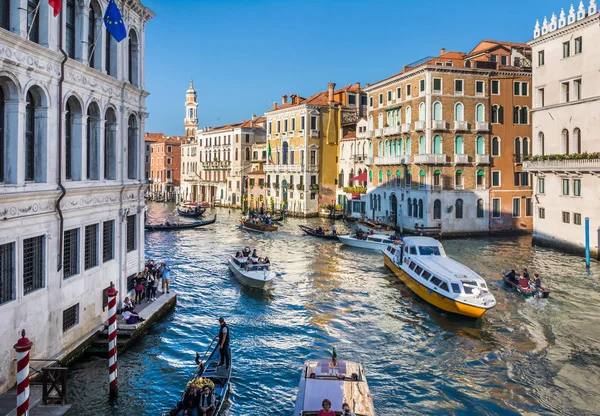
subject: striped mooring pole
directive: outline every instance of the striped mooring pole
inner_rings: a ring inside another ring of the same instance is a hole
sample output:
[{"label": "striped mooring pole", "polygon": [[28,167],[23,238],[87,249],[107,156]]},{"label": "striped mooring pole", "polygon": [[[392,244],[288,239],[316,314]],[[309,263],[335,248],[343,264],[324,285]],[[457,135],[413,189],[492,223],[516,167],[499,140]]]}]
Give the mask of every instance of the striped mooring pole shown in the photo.
[{"label": "striped mooring pole", "polygon": [[24,328],[21,333],[21,339],[13,346],[17,353],[17,416],[28,415],[29,405],[29,397],[30,393],[29,384],[29,353],[33,344],[31,342],[26,336]]},{"label": "striped mooring pole", "polygon": [[117,361],[117,334],[116,311],[116,300],[118,292],[114,287],[113,283],[111,281],[111,285],[107,292],[109,313],[108,324],[109,322],[108,333],[108,341],[109,373],[109,391],[111,397],[116,397],[118,394]]}]

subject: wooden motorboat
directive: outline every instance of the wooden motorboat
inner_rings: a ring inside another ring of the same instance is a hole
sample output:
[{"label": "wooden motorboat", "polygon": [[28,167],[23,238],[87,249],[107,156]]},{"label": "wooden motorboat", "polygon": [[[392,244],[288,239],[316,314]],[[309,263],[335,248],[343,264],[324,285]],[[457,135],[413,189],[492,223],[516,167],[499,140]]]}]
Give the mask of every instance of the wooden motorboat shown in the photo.
[{"label": "wooden motorboat", "polygon": [[219,367],[220,353],[217,342],[213,348],[210,347],[205,354],[211,353],[206,361],[199,360],[198,353],[196,359],[197,366],[189,380],[176,406],[166,415],[173,416],[185,415],[185,397],[192,385],[202,388],[208,385],[215,397],[215,410],[212,416],[217,416],[223,414],[223,408],[229,390],[231,374],[231,367],[228,369],[224,366]]},{"label": "wooden motorboat", "polygon": [[177,206],[177,211],[180,216],[189,217],[197,217],[201,216],[205,213],[206,209],[199,206],[189,207],[184,205],[182,208],[178,207]]},{"label": "wooden motorboat", "polygon": [[144,228],[148,231],[169,231],[189,229],[195,228],[215,223],[216,221],[216,213],[213,219],[200,221],[189,223],[167,224],[146,224]]},{"label": "wooden motorboat", "polygon": [[318,229],[314,229],[304,225],[299,225],[300,230],[301,229],[307,234],[314,237],[325,239],[329,239],[333,240],[337,239],[338,235],[337,234],[327,233],[326,230],[322,230],[324,231],[320,233]]},{"label": "wooden motorboat", "polygon": [[382,251],[386,249],[389,244],[393,243],[395,237],[387,234],[366,234],[361,239],[356,236],[348,235],[337,235],[338,238],[343,244],[358,248]]},{"label": "wooden motorboat", "polygon": [[478,318],[497,304],[493,295],[489,290],[483,278],[469,268],[446,256],[445,252],[440,242],[430,237],[404,237],[403,241],[397,241],[389,245],[383,253],[385,265],[416,294],[429,303],[445,311],[473,318]]},{"label": "wooden motorboat", "polygon": [[356,362],[329,360],[310,360],[304,364],[299,385],[299,390],[293,416],[316,416],[321,408],[323,399],[328,398],[332,404],[331,410],[337,415],[342,415],[342,406],[344,402],[349,404],[351,412],[357,416],[375,416],[375,411],[371,396],[362,365]]},{"label": "wooden motorboat", "polygon": [[265,289],[271,285],[275,274],[271,269],[271,264],[248,264],[248,259],[243,257],[241,258],[236,258],[235,256],[231,256],[228,261],[229,268],[236,278],[243,284],[247,286],[259,289]]},{"label": "wooden motorboat", "polygon": [[395,234],[395,231],[388,225],[380,222],[369,220],[359,220],[354,222],[354,226],[358,229],[364,232],[368,233],[372,231],[379,234]]},{"label": "wooden motorboat", "polygon": [[280,213],[279,216],[275,217],[271,217],[271,221],[274,222],[281,222],[284,218],[284,214],[282,213]]},{"label": "wooden motorboat", "polygon": [[246,229],[250,231],[261,232],[273,232],[278,230],[278,226],[274,225],[269,225],[262,222],[257,219],[249,219],[243,218],[240,220],[242,228]]},{"label": "wooden motorboat", "polygon": [[[526,289],[522,288],[519,284],[515,282],[510,280],[508,276],[509,270],[502,270],[502,275],[503,279],[506,284],[514,289],[526,298],[536,296],[537,292],[535,288],[530,287]],[[549,298],[550,290],[541,286],[539,297],[542,298]]]}]

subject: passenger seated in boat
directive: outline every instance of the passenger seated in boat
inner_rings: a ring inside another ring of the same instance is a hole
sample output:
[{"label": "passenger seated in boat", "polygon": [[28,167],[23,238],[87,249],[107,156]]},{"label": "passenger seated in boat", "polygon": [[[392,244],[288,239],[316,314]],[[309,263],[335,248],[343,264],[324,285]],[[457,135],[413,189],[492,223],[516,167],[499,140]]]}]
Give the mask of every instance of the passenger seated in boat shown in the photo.
[{"label": "passenger seated in boat", "polygon": [[264,260],[261,256],[259,259],[258,257],[258,264],[264,264]]},{"label": "passenger seated in boat", "polygon": [[237,252],[235,257],[237,258],[241,258],[243,257],[241,252],[239,251]]},{"label": "passenger seated in boat", "polygon": [[250,249],[247,247],[245,247],[242,252],[243,257],[248,257],[250,254]]},{"label": "passenger seated in boat", "polygon": [[199,397],[198,407],[200,416],[212,416],[214,411],[216,407],[216,400],[215,395],[208,386],[205,386],[202,393]]},{"label": "passenger seated in boat", "polygon": [[530,280],[530,276],[527,270],[527,268],[524,268],[523,270],[522,277],[523,277],[529,281]]},{"label": "passenger seated in boat", "polygon": [[538,296],[540,296],[540,293],[542,289],[541,284],[541,280],[538,273],[535,273],[534,276],[533,283],[536,290]]},{"label": "passenger seated in boat", "polygon": [[356,416],[352,411],[351,413],[350,406],[347,404],[349,403],[343,403],[342,408],[342,416]]},{"label": "passenger seated in boat", "polygon": [[166,221],[164,225],[167,226],[171,226],[172,224],[168,221]]},{"label": "passenger seated in boat", "polygon": [[270,264],[270,261],[267,256],[266,258],[265,256],[263,264]]},{"label": "passenger seated in boat", "polygon": [[258,256],[255,248],[252,252],[252,256],[250,257],[257,258]]},{"label": "passenger seated in boat", "polygon": [[322,409],[318,411],[318,416],[335,416],[335,412],[331,409],[331,401],[328,399],[324,399],[322,402]]},{"label": "passenger seated in boat", "polygon": [[198,395],[197,386],[193,384],[185,393],[182,405],[182,410],[184,411],[183,415],[191,415],[193,410],[198,408],[198,403],[199,399]]},{"label": "passenger seated in boat", "polygon": [[513,269],[508,273],[506,275],[507,279],[508,277],[509,282],[516,283],[514,284],[518,283],[518,279],[519,280],[516,275],[516,273],[514,269]]},{"label": "passenger seated in boat", "polygon": [[530,289],[529,285],[529,281],[523,276],[522,275],[519,279],[519,285],[521,289],[525,291],[529,291]]}]

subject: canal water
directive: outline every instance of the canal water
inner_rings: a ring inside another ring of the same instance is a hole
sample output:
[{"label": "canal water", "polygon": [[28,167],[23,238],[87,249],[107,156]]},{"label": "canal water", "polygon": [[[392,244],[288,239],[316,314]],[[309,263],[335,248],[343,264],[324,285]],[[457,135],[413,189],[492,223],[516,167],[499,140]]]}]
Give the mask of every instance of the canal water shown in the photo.
[{"label": "canal water", "polygon": [[[158,415],[174,405],[194,368],[195,351],[204,351],[218,330],[217,317],[224,316],[230,325],[233,355],[233,374],[227,414],[249,416],[292,414],[302,365],[306,359],[327,358],[335,346],[339,358],[363,362],[378,415],[435,414],[553,414],[576,415],[600,414],[600,265],[594,262],[588,275],[582,258],[532,246],[530,237],[460,239],[443,241],[448,254],[484,276],[499,304],[478,321],[467,321],[441,312],[418,299],[384,267],[381,255],[302,235],[299,224],[327,225],[325,219],[285,219],[277,233],[261,235],[237,229],[240,212],[216,208],[217,223],[206,228],[168,233],[148,233],[146,237],[147,257],[169,262],[174,272],[173,288],[179,293],[176,309],[152,328],[142,340],[119,358],[120,402],[110,405],[107,396],[107,364],[105,359],[82,360],[70,369],[69,398],[73,406],[68,415]],[[278,276],[271,291],[263,293],[249,290],[236,282],[226,266],[226,256],[246,246],[254,247],[271,259]],[[539,273],[552,291],[550,299],[525,299],[504,287],[499,272],[501,268],[527,268]],[[173,205],[149,204],[148,221],[161,221],[173,215]]]}]

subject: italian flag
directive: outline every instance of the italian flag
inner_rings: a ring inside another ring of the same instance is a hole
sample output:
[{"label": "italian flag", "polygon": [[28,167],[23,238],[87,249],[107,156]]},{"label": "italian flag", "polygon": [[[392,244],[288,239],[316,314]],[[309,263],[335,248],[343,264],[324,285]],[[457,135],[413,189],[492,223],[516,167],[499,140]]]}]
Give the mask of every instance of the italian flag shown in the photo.
[{"label": "italian flag", "polygon": [[274,164],[274,162],[272,158],[272,153],[271,149],[270,142],[268,142],[268,152],[267,156],[268,160],[268,164]]}]

